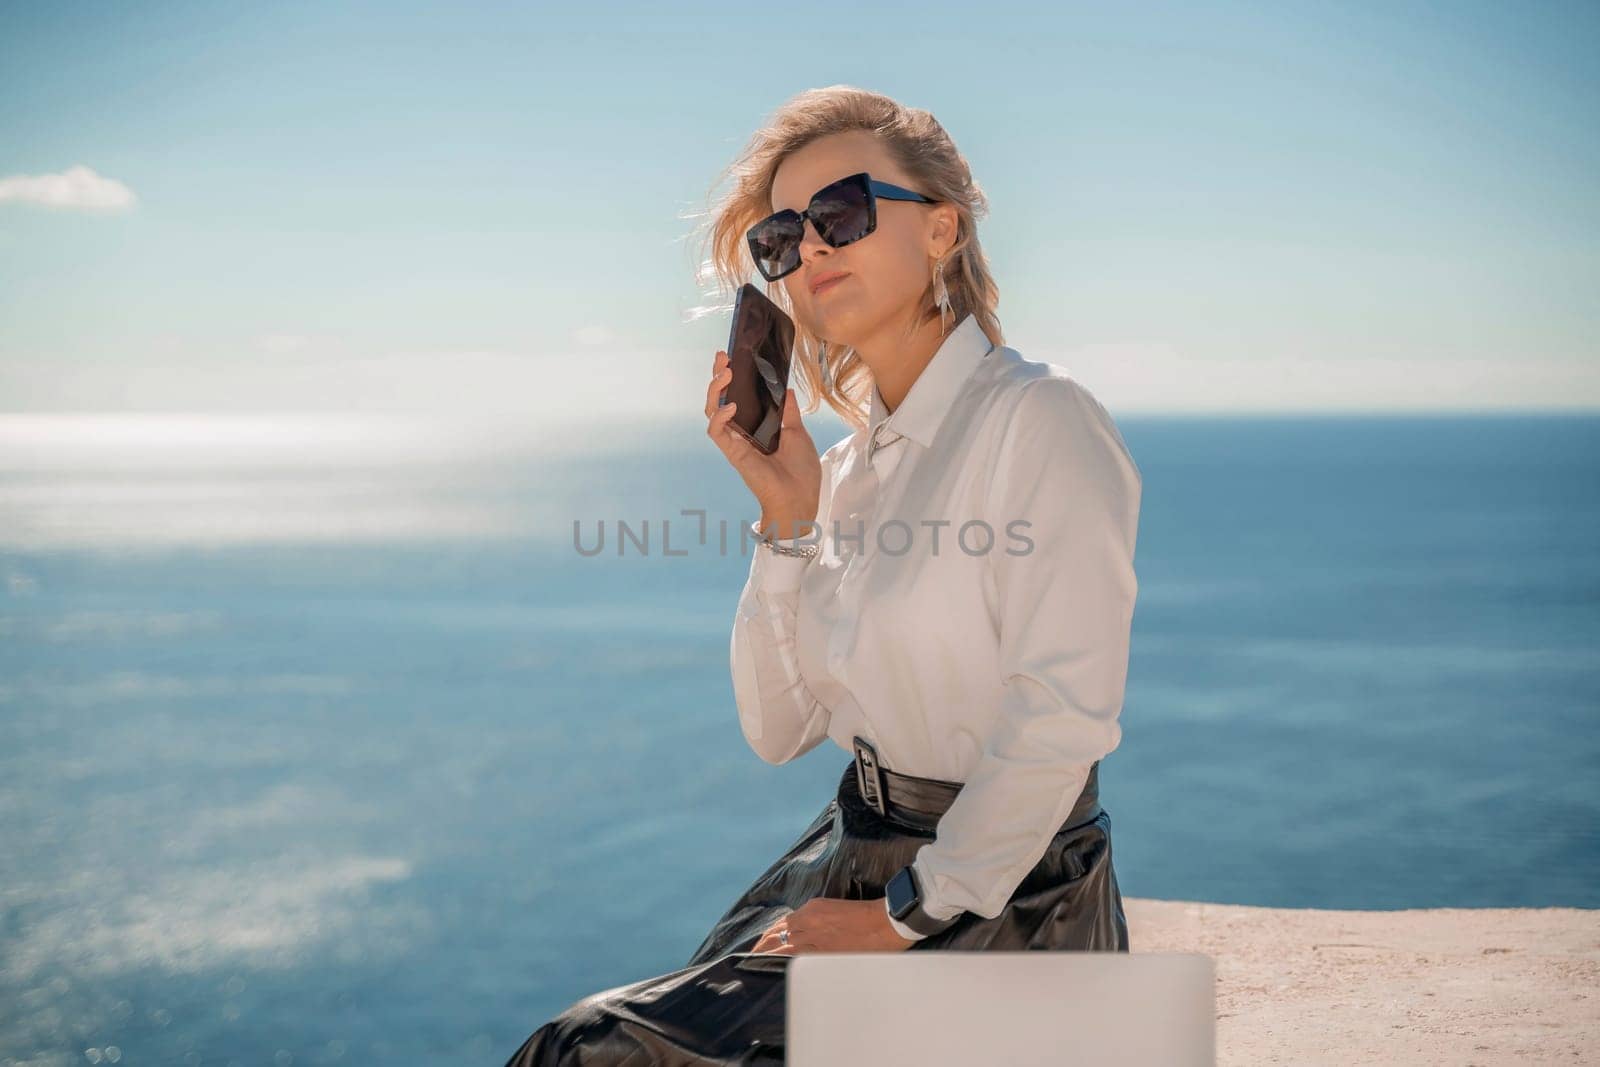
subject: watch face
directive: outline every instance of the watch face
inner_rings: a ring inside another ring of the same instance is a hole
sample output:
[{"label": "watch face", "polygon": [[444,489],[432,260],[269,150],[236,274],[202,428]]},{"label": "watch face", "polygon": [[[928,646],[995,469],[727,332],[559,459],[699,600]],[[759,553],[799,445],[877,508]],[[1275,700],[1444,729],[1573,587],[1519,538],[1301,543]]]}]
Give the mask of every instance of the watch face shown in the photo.
[{"label": "watch face", "polygon": [[909,868],[903,868],[886,884],[886,894],[889,911],[894,918],[901,919],[913,909],[918,902],[916,888]]}]

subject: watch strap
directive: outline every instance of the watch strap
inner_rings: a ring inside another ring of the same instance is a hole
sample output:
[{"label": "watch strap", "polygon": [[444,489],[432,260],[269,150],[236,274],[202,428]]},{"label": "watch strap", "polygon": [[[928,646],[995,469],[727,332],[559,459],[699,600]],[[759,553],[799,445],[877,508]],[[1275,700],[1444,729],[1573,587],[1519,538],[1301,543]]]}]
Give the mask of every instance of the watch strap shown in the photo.
[{"label": "watch strap", "polygon": [[912,910],[895,920],[924,937],[940,933],[957,923],[960,915],[942,920],[935,919],[925,911],[920,901]]},{"label": "watch strap", "polygon": [[944,919],[937,919],[927,912],[923,905],[921,884],[916,872],[914,865],[908,865],[896,874],[895,878],[908,877],[916,898],[915,904],[903,914],[896,914],[891,908],[889,912],[891,919],[923,937],[931,936],[947,929],[955,924],[963,913],[959,912],[954,916]]},{"label": "watch strap", "polygon": [[885,912],[890,925],[904,940],[913,942],[922,940],[925,936],[907,927],[889,911],[886,900]]}]

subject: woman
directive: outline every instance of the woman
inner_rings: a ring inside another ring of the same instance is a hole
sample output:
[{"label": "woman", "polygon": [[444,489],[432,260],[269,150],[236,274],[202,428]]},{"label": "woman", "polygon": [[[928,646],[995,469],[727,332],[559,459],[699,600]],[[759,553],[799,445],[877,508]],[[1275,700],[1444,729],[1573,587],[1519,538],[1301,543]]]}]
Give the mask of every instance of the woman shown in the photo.
[{"label": "woman", "polygon": [[510,1063],[722,1064],[783,1061],[785,962],[798,952],[1059,949],[1126,951],[1130,943],[1111,856],[1110,815],[1098,804],[1098,761],[1118,745],[1136,585],[1133,562],[1142,477],[1107,411],[1059,366],[1029,361],[1000,343],[996,291],[973,226],[987,204],[961,155],[931,115],[863,90],[840,86],[803,93],[783,106],[735,165],[736,186],[711,220],[712,259],[725,286],[736,289],[753,265],[780,287],[798,327],[795,375],[856,428],[819,457],[789,390],[778,451],[765,456],[728,426],[734,407],[717,403],[729,379],[726,353],[716,352],[706,395],[708,433],[760,503],[756,550],[732,627],[731,664],[739,721],[747,742],[764,761],[782,765],[830,738],[851,756],[834,797],[793,845],[728,910],[682,970],[588,996],[534,1033]]}]

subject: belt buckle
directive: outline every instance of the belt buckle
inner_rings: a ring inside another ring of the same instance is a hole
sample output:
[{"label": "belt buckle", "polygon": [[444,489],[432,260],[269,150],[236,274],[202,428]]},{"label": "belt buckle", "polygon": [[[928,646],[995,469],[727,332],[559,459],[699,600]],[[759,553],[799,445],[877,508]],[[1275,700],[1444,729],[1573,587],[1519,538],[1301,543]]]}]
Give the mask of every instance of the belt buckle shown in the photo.
[{"label": "belt buckle", "polygon": [[875,748],[861,736],[855,736],[853,740],[858,787],[861,796],[868,805],[881,816],[887,816],[886,793],[884,788],[881,767]]}]

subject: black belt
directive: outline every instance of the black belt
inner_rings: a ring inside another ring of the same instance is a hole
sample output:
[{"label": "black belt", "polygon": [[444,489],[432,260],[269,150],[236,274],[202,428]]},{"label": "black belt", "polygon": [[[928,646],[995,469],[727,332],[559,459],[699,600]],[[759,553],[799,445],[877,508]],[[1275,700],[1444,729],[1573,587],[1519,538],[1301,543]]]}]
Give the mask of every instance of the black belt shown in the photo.
[{"label": "black belt", "polygon": [[[873,746],[857,735],[853,740],[855,753],[854,764],[858,790],[864,802],[881,816],[924,830],[936,830],[939,819],[949,808],[963,787],[962,783],[898,773],[883,767]],[[1085,786],[1060,829],[1069,829],[1094,820],[1102,812],[1098,794],[1098,760],[1092,764]]]}]

